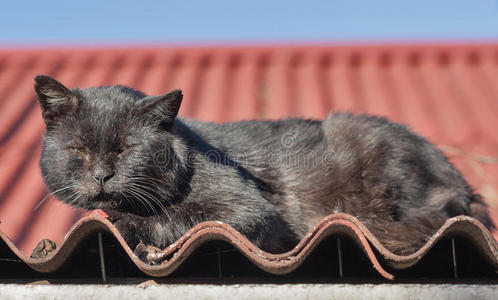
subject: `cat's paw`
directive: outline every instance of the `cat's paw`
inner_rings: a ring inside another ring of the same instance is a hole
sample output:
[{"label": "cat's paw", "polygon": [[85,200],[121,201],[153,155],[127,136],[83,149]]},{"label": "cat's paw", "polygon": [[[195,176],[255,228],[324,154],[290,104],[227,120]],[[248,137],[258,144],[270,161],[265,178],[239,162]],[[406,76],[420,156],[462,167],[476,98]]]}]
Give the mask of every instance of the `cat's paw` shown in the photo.
[{"label": "cat's paw", "polygon": [[121,213],[111,214],[108,213],[108,218],[130,248],[134,249],[141,239],[140,232],[137,228],[142,228],[138,222],[131,217],[128,216]]},{"label": "cat's paw", "polygon": [[48,256],[56,250],[56,243],[48,239],[42,239],[36,246],[33,250],[30,256],[32,258],[44,258]]},{"label": "cat's paw", "polygon": [[149,264],[154,265],[160,264],[161,257],[160,252],[161,254],[161,249],[151,245],[146,245],[141,242],[135,247],[134,254],[143,261]]},{"label": "cat's paw", "polygon": [[116,211],[107,211],[106,214],[107,214],[107,218],[114,226],[118,231],[125,239],[126,241],[126,238],[134,228],[126,216],[126,215],[120,212]]}]

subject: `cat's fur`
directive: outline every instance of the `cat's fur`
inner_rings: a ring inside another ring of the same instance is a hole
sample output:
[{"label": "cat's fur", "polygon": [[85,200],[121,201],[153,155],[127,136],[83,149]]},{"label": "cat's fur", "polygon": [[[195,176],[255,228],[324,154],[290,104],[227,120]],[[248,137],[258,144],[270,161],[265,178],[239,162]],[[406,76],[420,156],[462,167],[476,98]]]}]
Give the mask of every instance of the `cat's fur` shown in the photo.
[{"label": "cat's fur", "polygon": [[474,216],[489,228],[493,227],[482,198],[474,193],[461,175],[434,146],[402,125],[389,122],[384,118],[364,115],[354,116],[348,113],[330,114],[324,121],[295,119],[272,121],[248,121],[217,124],[177,118],[182,98],[181,92],[177,90],[163,96],[151,97],[126,87],[114,86],[70,90],[48,76],[36,76],[35,89],[47,127],[40,164],[46,186],[61,200],[74,206],[89,209],[102,209],[109,214],[126,240],[134,247],[139,241],[162,248],[173,242],[193,226],[203,221],[217,220],[230,224],[260,248],[273,253],[283,252],[293,247],[315,223],[325,216],[337,212],[349,213],[362,221],[386,247],[400,254],[413,252],[450,217],[463,214]]}]

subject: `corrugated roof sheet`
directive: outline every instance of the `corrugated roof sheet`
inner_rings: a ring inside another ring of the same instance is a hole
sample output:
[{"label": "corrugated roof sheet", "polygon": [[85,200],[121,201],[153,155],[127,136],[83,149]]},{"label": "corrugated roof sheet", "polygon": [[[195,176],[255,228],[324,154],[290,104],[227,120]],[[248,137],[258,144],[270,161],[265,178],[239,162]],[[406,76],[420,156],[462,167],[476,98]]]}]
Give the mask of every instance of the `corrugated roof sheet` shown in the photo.
[{"label": "corrugated roof sheet", "polygon": [[[453,267],[448,267],[446,271],[453,270],[455,278],[463,272],[457,270],[456,254],[478,269],[477,277],[497,275],[491,270],[498,270],[498,245],[487,229],[478,221],[470,217],[460,216],[449,219],[419,251],[406,256],[399,256],[387,250],[363,224],[351,215],[345,214],[334,214],[324,218],[316,224],[296,247],[284,254],[272,254],[262,251],[229,225],[218,221],[205,222],[195,226],[177,241],[164,249],[145,252],[148,263],[137,257],[138,253],[130,248],[110,221],[105,218],[105,213],[98,211],[82,219],[75,224],[55,251],[51,251],[48,256],[40,258],[28,258],[13,245],[9,238],[0,232],[3,243],[3,252],[10,250],[9,256],[17,256],[32,268],[40,272],[55,272],[70,258],[77,247],[89,247],[88,243],[81,242],[96,231],[107,231],[113,235],[130,260],[142,271],[148,275],[159,277],[169,275],[181,266],[186,260],[191,259],[195,250],[210,241],[226,241],[260,269],[271,274],[287,274],[300,267],[315,249],[332,235],[343,235],[354,241],[370,262],[370,266],[366,265],[359,266],[363,269],[373,268],[378,275],[390,280],[394,279],[393,271],[410,268],[424,258],[441,239],[453,236],[464,237],[478,248],[478,254],[488,266],[479,270],[479,257],[465,257],[466,252],[461,248],[456,249],[453,244]],[[352,266],[342,267],[342,252],[338,253],[339,276],[343,277],[343,269]],[[452,256],[447,253],[442,255],[450,261]],[[79,268],[69,265],[76,273]],[[221,260],[218,256],[218,263],[221,264]],[[333,256],[329,250],[328,256]],[[440,258],[438,264],[443,264]],[[431,274],[426,270],[426,276]],[[101,266],[105,268],[105,261]],[[459,268],[465,267],[462,263]],[[343,247],[339,243],[338,248]]]},{"label": "corrugated roof sheet", "polygon": [[160,94],[174,88],[181,88],[185,96],[180,112],[182,116],[217,122],[258,118],[279,118],[289,116],[322,118],[330,111],[347,110],[381,115],[406,124],[441,147],[490,206],[490,211],[497,224],[498,218],[498,100],[498,44],[483,44],[463,45],[459,44],[437,45],[422,44],[418,45],[359,45],[275,47],[233,47],[169,48],[0,50],[0,228],[23,253],[29,254],[39,240],[48,238],[60,243],[70,227],[89,212],[73,209],[50,197],[35,211],[36,206],[47,193],[38,166],[42,135],[44,128],[39,107],[34,99],[33,77],[38,74],[52,75],[69,87],[84,87],[115,84],[129,85],[148,94]]}]

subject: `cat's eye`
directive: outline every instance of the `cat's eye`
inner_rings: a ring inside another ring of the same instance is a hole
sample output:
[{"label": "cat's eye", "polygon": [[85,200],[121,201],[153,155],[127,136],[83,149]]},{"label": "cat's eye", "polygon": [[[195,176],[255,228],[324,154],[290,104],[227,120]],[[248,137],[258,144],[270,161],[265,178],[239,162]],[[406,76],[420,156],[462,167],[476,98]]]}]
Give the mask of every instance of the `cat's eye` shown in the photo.
[{"label": "cat's eye", "polygon": [[71,147],[71,151],[75,153],[81,153],[85,151],[86,150],[82,147]]}]

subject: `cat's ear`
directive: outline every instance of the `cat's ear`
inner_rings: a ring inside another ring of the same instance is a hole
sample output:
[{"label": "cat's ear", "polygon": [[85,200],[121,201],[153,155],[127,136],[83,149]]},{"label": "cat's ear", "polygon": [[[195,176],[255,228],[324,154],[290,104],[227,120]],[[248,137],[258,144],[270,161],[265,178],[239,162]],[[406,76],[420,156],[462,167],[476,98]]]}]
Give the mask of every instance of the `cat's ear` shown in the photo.
[{"label": "cat's ear", "polygon": [[77,103],[77,99],[71,91],[58,81],[48,76],[42,75],[37,75],[34,80],[35,81],[34,88],[36,93],[36,97],[40,105],[44,121],[48,125],[53,122],[59,117],[65,114],[75,111]]},{"label": "cat's ear", "polygon": [[143,98],[140,102],[142,114],[144,119],[153,123],[159,126],[163,126],[167,129],[171,128],[172,125],[178,113],[183,97],[181,90],[174,90],[166,94],[159,96],[150,96]]}]

